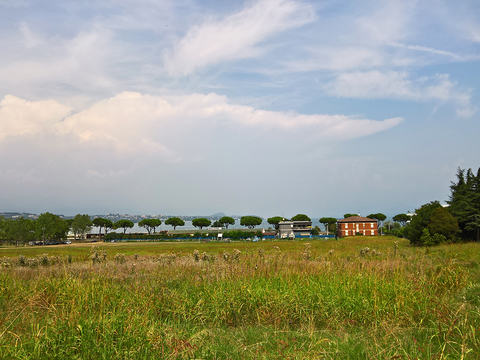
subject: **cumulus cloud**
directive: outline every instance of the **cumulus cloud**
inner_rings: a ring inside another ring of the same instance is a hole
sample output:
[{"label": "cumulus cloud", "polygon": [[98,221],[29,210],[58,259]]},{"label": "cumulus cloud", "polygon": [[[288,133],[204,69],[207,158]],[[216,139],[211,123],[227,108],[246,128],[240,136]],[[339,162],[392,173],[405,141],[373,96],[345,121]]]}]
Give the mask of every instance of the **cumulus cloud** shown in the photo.
[{"label": "cumulus cloud", "polygon": [[228,16],[220,20],[211,20],[201,25],[192,28],[179,43],[175,44],[173,50],[165,52],[164,63],[170,74],[176,76],[190,74],[199,69],[225,61],[255,57],[263,51],[257,46],[266,39],[283,31],[301,26],[315,20],[315,15],[312,7],[301,3],[288,0],[261,0],[252,6],[244,9],[238,13]]},{"label": "cumulus cloud", "polygon": [[348,98],[375,99],[383,98],[409,100],[420,102],[432,101],[451,102],[457,107],[457,114],[462,117],[469,117],[476,111],[475,107],[471,105],[471,96],[469,90],[463,90],[458,88],[456,83],[452,82],[447,74],[438,74],[434,76],[419,78],[413,81],[406,72],[402,72],[390,71],[386,72],[374,71],[366,72],[350,72],[341,74],[333,81],[325,85],[326,92],[330,95]]},{"label": "cumulus cloud", "polygon": [[166,161],[180,161],[183,157],[196,154],[194,149],[191,154],[183,146],[197,138],[220,131],[234,134],[238,131],[252,131],[285,134],[295,137],[300,133],[303,138],[320,138],[338,141],[372,134],[392,127],[400,123],[402,119],[395,118],[378,121],[366,119],[358,119],[343,115],[307,115],[282,112],[268,111],[230,103],[227,97],[213,93],[207,95],[197,94],[165,97],[145,95],[139,93],[125,92],[111,98],[100,101],[83,111],[67,116],[71,109],[52,100],[33,102],[20,99],[10,95],[5,97],[0,104],[0,126],[2,137],[44,134],[53,134],[57,137],[67,137],[74,140],[78,144],[107,144],[120,153],[149,153],[161,155]]},{"label": "cumulus cloud", "polygon": [[44,133],[52,131],[55,125],[59,124],[71,111],[72,109],[53,100],[35,101],[29,101],[10,95],[6,95],[0,102],[0,140],[10,137],[30,136]]}]

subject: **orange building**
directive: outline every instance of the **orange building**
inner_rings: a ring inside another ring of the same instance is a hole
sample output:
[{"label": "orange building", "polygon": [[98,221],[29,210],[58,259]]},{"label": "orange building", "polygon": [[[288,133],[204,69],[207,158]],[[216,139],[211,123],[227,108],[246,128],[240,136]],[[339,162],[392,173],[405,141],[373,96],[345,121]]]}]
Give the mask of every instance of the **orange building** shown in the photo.
[{"label": "orange building", "polygon": [[371,235],[378,235],[378,224],[376,220],[364,217],[358,216],[353,216],[337,221],[337,233],[338,237],[348,236],[352,236],[358,234],[370,236]]}]

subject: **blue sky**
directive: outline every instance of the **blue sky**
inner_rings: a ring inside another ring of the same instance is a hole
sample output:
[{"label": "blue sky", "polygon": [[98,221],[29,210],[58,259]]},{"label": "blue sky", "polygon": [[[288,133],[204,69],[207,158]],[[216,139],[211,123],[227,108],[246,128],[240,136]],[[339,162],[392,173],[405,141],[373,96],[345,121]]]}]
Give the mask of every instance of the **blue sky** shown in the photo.
[{"label": "blue sky", "polygon": [[276,0],[240,1],[148,0],[45,1],[0,0],[0,187],[0,211],[51,212],[73,215],[77,213],[212,214],[256,214],[264,217],[305,213],[313,217],[332,216],[339,217],[348,212],[395,214],[412,210],[431,200],[448,200],[450,181],[454,180],[457,167],[478,169],[479,154],[480,14],[477,1],[310,1]]}]

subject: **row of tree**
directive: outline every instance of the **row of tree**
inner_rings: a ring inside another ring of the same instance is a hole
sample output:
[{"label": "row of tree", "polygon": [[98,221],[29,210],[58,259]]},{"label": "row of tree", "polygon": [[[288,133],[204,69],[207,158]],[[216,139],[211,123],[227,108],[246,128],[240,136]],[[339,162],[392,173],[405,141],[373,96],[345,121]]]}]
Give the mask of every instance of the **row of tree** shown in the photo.
[{"label": "row of tree", "polygon": [[[67,232],[72,231],[75,240],[79,237],[83,237],[90,232],[93,226],[98,227],[100,237],[107,234],[109,230],[122,229],[124,236],[128,228],[134,228],[134,223],[129,220],[123,219],[116,222],[100,217],[91,220],[90,216],[85,214],[78,214],[72,219],[65,220],[56,215],[47,212],[40,215],[36,220],[26,219],[22,217],[14,219],[0,219],[0,238],[15,243],[24,243],[34,240],[40,240],[48,242],[58,242],[66,237]],[[235,224],[235,219],[227,215],[214,222],[206,218],[197,218],[192,220],[192,225],[200,229],[211,226],[225,228]],[[306,214],[298,214],[287,220],[282,216],[275,216],[267,219],[268,223],[277,230],[281,221],[312,221]],[[139,222],[138,226],[145,228],[149,235],[156,233],[156,228],[162,224],[161,219],[144,219]],[[240,220],[240,225],[252,229],[261,224],[264,220],[257,216],[243,216]],[[325,228],[327,232],[336,233],[337,218],[332,217],[323,217],[318,220]],[[164,221],[165,225],[170,225],[174,228],[185,225],[185,221],[178,217],[172,217]],[[404,227],[410,217],[405,214],[399,214],[393,217],[393,227],[397,227],[400,222]],[[380,223],[386,219],[385,215],[381,213],[367,215],[368,218],[376,219]],[[312,230],[315,235],[321,230],[317,227]],[[344,217],[356,216],[356,214],[346,213]]]}]

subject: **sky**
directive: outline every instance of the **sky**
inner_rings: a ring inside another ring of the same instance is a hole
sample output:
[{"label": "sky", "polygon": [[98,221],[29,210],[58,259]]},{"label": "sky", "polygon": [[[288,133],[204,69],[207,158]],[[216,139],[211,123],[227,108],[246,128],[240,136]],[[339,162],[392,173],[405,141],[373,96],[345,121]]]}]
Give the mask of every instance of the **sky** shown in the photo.
[{"label": "sky", "polygon": [[222,212],[228,215],[291,216],[301,212],[312,217],[340,217],[347,213],[383,213],[389,216],[413,210],[432,200],[446,201],[458,167],[478,169],[480,157],[480,97],[480,13],[477,0],[368,0],[360,1],[230,0],[0,0],[0,211],[41,213],[47,211],[64,215],[117,213],[140,214],[207,215]]}]

